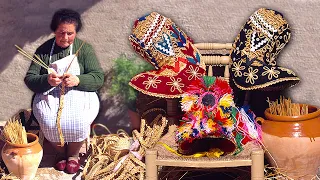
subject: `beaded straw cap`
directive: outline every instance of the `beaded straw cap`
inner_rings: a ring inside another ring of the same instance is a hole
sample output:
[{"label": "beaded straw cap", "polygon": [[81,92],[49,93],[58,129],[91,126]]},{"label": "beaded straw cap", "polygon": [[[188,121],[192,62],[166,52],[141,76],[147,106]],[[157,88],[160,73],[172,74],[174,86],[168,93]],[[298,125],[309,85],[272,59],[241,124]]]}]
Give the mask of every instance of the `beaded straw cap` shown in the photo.
[{"label": "beaded straw cap", "polygon": [[143,58],[154,66],[158,70],[149,71],[139,74],[132,78],[129,83],[132,87],[141,92],[148,95],[164,98],[176,98],[181,96],[187,86],[194,80],[201,78],[205,71],[200,65],[200,54],[197,49],[192,43],[192,40],[169,19],[155,12],[153,12],[136,20],[134,24],[132,34],[128,37],[131,43],[136,52],[140,54]]},{"label": "beaded straw cap", "polygon": [[288,23],[278,11],[262,8],[252,14],[248,20],[244,25],[235,40],[233,45],[234,49],[230,55],[233,62],[231,67],[233,80],[238,88],[245,90],[263,89],[264,90],[273,90],[282,89],[286,87],[291,86],[299,82],[299,79],[294,72],[286,68],[278,66],[276,57],[289,41],[291,33]]}]

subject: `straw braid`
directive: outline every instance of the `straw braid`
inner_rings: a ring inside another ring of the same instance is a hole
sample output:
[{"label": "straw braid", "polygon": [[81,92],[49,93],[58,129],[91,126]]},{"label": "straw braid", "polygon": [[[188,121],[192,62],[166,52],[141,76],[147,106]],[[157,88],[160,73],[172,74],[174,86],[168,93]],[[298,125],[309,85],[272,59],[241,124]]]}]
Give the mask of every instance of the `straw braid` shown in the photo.
[{"label": "straw braid", "polygon": [[[64,107],[64,101],[65,89],[65,85],[66,84],[62,83],[61,92],[60,90],[59,106],[57,114],[56,123],[57,129],[58,129],[60,144],[61,147],[63,147],[65,143],[61,127],[61,120],[62,110]],[[78,54],[80,50],[84,44],[86,42],[82,42],[81,46],[80,47],[77,51],[75,55],[71,61],[64,74],[66,74],[71,66],[73,61]]]},{"label": "straw braid", "polygon": [[60,94],[59,102],[59,106],[58,110],[57,115],[56,123],[59,135],[59,139],[61,144],[60,144],[63,148],[64,144],[65,144],[63,135],[61,127],[61,120],[62,110],[64,107],[64,100],[65,90],[65,86],[63,83],[62,86]]}]

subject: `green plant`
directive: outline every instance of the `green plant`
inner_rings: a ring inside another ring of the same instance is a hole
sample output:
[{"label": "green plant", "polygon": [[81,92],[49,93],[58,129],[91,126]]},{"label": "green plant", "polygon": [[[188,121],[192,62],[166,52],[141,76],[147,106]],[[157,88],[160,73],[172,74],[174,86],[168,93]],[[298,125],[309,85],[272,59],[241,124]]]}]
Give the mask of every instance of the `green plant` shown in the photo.
[{"label": "green plant", "polygon": [[114,60],[113,75],[111,83],[111,87],[110,91],[111,95],[118,95],[123,98],[123,100],[127,103],[136,99],[137,93],[138,92],[134,89],[128,84],[132,77],[142,72],[154,69],[154,67],[150,64],[145,61],[140,59],[136,57],[128,57],[125,55],[120,55],[119,57]]}]

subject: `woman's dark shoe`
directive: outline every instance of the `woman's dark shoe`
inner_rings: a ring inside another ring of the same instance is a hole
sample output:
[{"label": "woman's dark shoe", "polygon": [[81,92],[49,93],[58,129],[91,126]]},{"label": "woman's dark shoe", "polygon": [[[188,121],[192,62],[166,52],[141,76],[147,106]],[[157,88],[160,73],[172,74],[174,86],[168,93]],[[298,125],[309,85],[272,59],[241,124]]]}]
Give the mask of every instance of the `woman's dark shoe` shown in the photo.
[{"label": "woman's dark shoe", "polygon": [[55,166],[55,169],[60,171],[64,171],[67,165],[67,161],[65,160],[61,160],[57,162]]},{"label": "woman's dark shoe", "polygon": [[73,160],[68,160],[66,167],[66,173],[70,174],[74,174],[77,173],[80,168],[80,165],[77,161]]}]

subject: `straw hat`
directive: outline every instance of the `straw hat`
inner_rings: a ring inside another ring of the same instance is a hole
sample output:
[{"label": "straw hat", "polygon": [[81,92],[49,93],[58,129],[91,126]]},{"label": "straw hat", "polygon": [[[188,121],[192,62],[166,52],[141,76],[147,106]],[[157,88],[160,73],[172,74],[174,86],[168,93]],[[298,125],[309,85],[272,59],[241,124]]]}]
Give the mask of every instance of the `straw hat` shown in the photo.
[{"label": "straw hat", "polygon": [[286,68],[277,65],[277,56],[289,41],[291,33],[287,22],[279,12],[269,9],[261,8],[252,14],[242,28],[235,40],[233,45],[234,49],[230,55],[233,62],[231,67],[232,73],[232,78],[237,87],[243,90],[251,90],[258,89],[271,90],[282,89],[286,87],[291,86],[299,82],[300,79],[296,76],[294,72]]},{"label": "straw hat", "polygon": [[136,52],[140,54],[143,58],[154,66],[158,70],[149,71],[139,74],[132,78],[129,84],[135,89],[145,94],[158,97],[167,98],[176,98],[181,96],[187,86],[194,80],[201,78],[205,71],[200,65],[200,58],[201,56],[196,47],[192,44],[192,40],[169,19],[155,12],[153,12],[136,20],[133,27],[132,34],[128,37],[131,43]]}]

